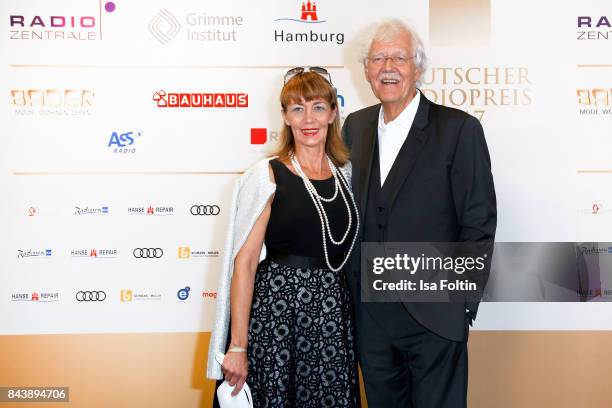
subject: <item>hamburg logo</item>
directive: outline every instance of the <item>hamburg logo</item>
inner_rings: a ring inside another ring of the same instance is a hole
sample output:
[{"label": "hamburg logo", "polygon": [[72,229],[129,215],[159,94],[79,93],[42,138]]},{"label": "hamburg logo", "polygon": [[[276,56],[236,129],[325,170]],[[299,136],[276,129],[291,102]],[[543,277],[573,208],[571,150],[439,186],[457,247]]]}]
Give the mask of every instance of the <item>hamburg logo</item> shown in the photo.
[{"label": "hamburg logo", "polygon": [[287,20],[305,23],[322,23],[326,20],[319,20],[317,13],[317,5],[314,1],[308,0],[306,2],[302,2],[300,15],[300,19],[294,18],[279,18],[274,20],[277,21]]}]

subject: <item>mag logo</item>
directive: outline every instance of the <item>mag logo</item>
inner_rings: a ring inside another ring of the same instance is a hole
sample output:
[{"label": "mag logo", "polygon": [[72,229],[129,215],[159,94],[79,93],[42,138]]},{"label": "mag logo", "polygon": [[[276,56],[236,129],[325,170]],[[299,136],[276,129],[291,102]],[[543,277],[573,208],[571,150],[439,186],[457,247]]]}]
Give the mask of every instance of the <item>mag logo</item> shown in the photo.
[{"label": "mag logo", "polygon": [[306,1],[292,2],[292,9],[290,14],[284,17],[281,17],[274,20],[280,28],[274,29],[274,42],[289,43],[289,44],[298,43],[327,43],[341,46],[344,42],[344,32],[322,32],[318,30],[302,30],[296,29],[296,26],[300,27],[318,25],[327,21],[321,18],[318,7],[320,2],[308,0]]},{"label": "mag logo", "polygon": [[[54,2],[56,8],[60,8],[64,3],[66,7],[56,10],[52,13],[25,13],[15,10],[9,12],[9,40],[54,41],[94,41],[102,39],[102,19],[115,11],[117,5],[111,1],[82,1],[66,3],[66,1]],[[64,12],[69,9],[69,13]]]},{"label": "mag logo", "polygon": [[153,94],[153,100],[156,104],[158,108],[248,108],[248,93],[190,93],[183,92],[179,93],[168,93],[163,89]]}]

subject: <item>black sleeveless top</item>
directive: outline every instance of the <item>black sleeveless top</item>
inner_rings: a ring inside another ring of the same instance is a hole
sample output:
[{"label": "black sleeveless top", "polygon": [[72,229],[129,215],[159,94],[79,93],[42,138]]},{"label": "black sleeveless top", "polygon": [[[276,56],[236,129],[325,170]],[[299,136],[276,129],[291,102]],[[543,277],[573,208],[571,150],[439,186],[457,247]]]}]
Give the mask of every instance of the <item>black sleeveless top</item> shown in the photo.
[{"label": "black sleeveless top", "polygon": [[[320,259],[325,263],[321,222],[314,203],[307,190],[301,177],[293,173],[281,162],[277,159],[272,159],[270,163],[274,174],[276,185],[276,191],[271,207],[271,213],[265,236],[265,244],[268,252],[309,257]],[[334,240],[339,241],[348,227],[348,212],[339,190],[337,196],[331,203],[323,202]],[[352,217],[351,229],[342,245],[334,245],[325,234],[330,263],[334,267],[338,267],[349,249],[355,234],[357,218],[349,193],[340,181],[340,187],[344,192],[348,202]],[[325,198],[331,198],[335,190],[334,177],[324,180],[311,180],[319,195]],[[343,177],[340,173],[337,177]]]}]

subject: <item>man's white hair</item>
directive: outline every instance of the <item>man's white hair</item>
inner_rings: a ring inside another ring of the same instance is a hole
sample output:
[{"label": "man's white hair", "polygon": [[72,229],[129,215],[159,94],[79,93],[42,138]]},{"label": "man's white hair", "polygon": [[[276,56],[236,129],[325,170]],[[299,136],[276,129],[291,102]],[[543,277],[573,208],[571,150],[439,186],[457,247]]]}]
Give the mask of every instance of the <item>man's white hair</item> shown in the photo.
[{"label": "man's white hair", "polygon": [[391,41],[401,34],[407,34],[411,37],[413,51],[415,56],[414,61],[417,70],[422,73],[427,69],[427,58],[422,41],[414,29],[399,19],[386,19],[372,27],[362,43],[360,50],[360,60],[365,66],[367,57],[373,41]]}]

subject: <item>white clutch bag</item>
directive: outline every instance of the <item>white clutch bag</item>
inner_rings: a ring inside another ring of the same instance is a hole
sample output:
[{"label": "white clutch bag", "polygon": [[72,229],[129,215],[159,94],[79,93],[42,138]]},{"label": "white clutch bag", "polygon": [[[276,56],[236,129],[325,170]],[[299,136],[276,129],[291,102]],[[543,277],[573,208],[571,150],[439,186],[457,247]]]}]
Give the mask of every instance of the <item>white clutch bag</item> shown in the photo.
[{"label": "white clutch bag", "polygon": [[[223,383],[218,387],[217,392],[218,401],[221,408],[253,408],[253,403],[250,389],[246,382],[243,386],[241,391],[235,396],[231,395],[235,387],[230,385],[227,381],[223,381]],[[222,366],[225,355],[219,351],[215,357],[217,362]]]}]

